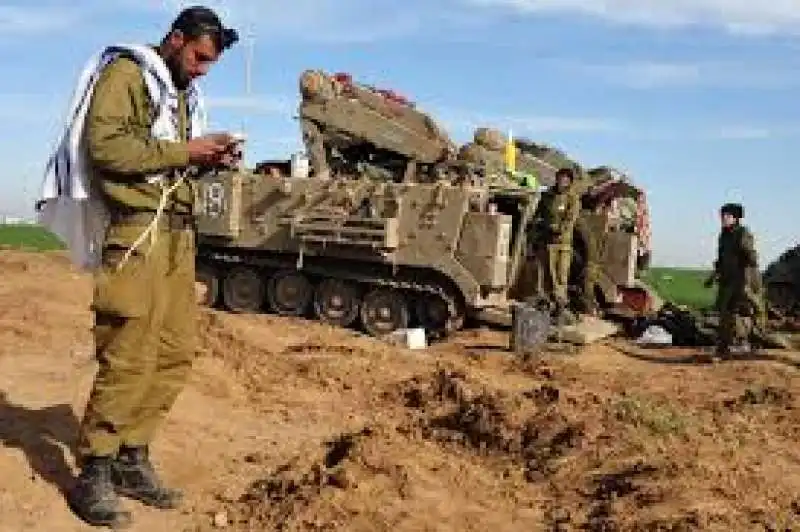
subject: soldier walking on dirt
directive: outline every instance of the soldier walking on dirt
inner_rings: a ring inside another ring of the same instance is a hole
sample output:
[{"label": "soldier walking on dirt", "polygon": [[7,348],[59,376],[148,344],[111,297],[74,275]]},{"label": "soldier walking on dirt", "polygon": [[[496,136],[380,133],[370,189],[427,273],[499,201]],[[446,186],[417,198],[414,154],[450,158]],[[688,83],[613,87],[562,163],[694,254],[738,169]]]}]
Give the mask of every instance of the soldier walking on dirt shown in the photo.
[{"label": "soldier walking on dirt", "polygon": [[737,351],[750,351],[750,342],[756,335],[765,333],[766,311],[762,296],[762,286],[754,237],[750,230],[740,222],[745,213],[742,204],[728,203],[720,208],[721,230],[718,241],[718,249],[712,275],[706,281],[706,286],[710,287],[716,282],[718,286],[716,306],[720,316],[716,354],[723,358],[729,358],[733,348]]},{"label": "soldier walking on dirt", "polygon": [[[86,152],[92,186],[96,188],[110,215],[99,269],[94,273],[94,337],[99,367],[81,425],[78,447],[79,478],[67,497],[71,509],[86,522],[98,526],[125,526],[133,522],[130,512],[121,509],[117,493],[161,509],[177,508],[182,493],[163,486],[149,459],[149,446],[158,427],[186,383],[195,351],[196,304],[194,289],[195,248],[192,215],[193,191],[185,171],[188,167],[225,164],[235,142],[229,134],[194,135],[196,108],[192,106],[193,80],[203,75],[238,38],[236,31],[224,27],[214,11],[196,6],[180,13],[159,46],[110,47],[105,50],[84,122]],[[127,254],[155,217],[159,199],[170,198],[157,227],[154,240]],[[159,103],[154,87],[173,87]],[[160,74],[160,84],[150,83]]]},{"label": "soldier walking on dirt", "polygon": [[540,293],[544,292],[556,306],[557,312],[562,313],[568,309],[569,304],[568,291],[569,277],[573,251],[573,234],[581,206],[580,198],[572,189],[576,177],[574,168],[566,167],[556,171],[556,183],[543,195],[539,210],[540,220],[539,249],[538,268],[539,272],[537,285]]}]

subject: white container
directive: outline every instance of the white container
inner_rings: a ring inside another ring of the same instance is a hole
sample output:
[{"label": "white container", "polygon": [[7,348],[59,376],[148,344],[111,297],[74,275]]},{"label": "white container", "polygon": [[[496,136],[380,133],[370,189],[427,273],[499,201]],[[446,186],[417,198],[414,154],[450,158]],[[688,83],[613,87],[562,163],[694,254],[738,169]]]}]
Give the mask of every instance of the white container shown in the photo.
[{"label": "white container", "polygon": [[386,337],[386,341],[391,344],[413,350],[425,349],[427,345],[425,330],[422,328],[415,328],[413,329],[400,329],[393,332]]},{"label": "white container", "polygon": [[310,166],[308,157],[303,153],[296,153],[291,155],[290,166],[291,177],[296,178],[309,178]]}]

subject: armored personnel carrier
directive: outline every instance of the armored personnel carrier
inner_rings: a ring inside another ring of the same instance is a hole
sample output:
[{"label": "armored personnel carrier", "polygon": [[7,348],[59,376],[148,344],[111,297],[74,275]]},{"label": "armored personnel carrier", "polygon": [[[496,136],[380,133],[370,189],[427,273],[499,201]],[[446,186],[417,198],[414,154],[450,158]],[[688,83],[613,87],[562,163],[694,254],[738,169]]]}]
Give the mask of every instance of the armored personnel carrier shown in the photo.
[{"label": "armored personnel carrier", "polygon": [[[198,237],[197,277],[207,287],[205,303],[240,312],[258,312],[264,309],[286,316],[310,316],[344,328],[358,323],[367,333],[378,336],[413,325],[423,326],[431,336],[442,336],[462,327],[467,318],[508,324],[511,302],[526,295],[520,288],[521,271],[529,256],[528,235],[541,194],[539,188],[525,188],[496,172],[487,162],[463,157],[437,124],[408,101],[392,93],[353,83],[349,77],[306,70],[300,77],[300,115],[308,151],[313,153],[310,174],[292,171],[291,161],[264,161],[253,170],[209,171],[198,180],[196,202]],[[635,290],[636,234],[607,230],[607,215],[602,230],[609,234],[604,268],[607,290],[598,295],[607,306],[623,301],[620,290]],[[532,164],[551,169],[546,160],[531,156]],[[483,128],[475,140],[484,138],[490,130]]]},{"label": "armored personnel carrier", "polygon": [[208,305],[219,301],[233,311],[260,311],[266,302],[270,310],[282,315],[301,316],[312,312],[319,320],[346,327],[358,320],[369,334],[379,335],[409,326],[412,321],[433,332],[444,333],[460,328],[465,318],[487,308],[508,306],[507,293],[513,283],[524,252],[525,228],[538,204],[539,192],[517,188],[476,187],[445,182],[408,184],[376,181],[368,178],[329,180],[261,174],[247,171],[231,171],[208,174],[199,181],[198,212],[198,279],[207,285]]}]

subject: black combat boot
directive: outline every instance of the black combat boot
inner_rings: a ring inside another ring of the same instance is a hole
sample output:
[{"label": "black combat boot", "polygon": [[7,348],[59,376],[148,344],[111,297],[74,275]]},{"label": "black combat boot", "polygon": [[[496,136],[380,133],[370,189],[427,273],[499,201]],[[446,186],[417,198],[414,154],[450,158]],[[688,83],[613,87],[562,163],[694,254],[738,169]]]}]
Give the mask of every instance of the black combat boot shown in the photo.
[{"label": "black combat boot", "polygon": [[731,348],[728,344],[722,343],[718,343],[714,351],[713,356],[716,360],[730,361],[732,357],[732,352]]},{"label": "black combat boot", "polygon": [[67,501],[70,508],[76,515],[89,524],[95,526],[104,526],[116,529],[127,528],[132,522],[132,516],[130,512],[123,510],[111,480],[111,468],[113,457],[88,457],[85,462],[73,488],[67,495]]},{"label": "black combat boot", "polygon": [[176,509],[182,498],[182,492],[167,488],[162,484],[149,459],[149,452],[147,447],[124,447],[120,448],[117,460],[113,464],[111,474],[112,481],[117,493],[137,500],[146,505],[162,509]]}]

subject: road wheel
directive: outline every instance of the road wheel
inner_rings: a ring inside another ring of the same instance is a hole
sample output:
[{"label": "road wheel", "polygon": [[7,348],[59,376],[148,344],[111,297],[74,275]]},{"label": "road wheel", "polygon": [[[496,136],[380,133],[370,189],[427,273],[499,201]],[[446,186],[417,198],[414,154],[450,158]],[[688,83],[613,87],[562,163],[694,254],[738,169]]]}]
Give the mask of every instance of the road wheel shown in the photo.
[{"label": "road wheel", "polygon": [[465,318],[464,306],[457,303],[453,314],[448,308],[447,302],[440,296],[432,294],[426,294],[416,298],[415,304],[415,314],[420,323],[420,326],[424,328],[430,337],[437,338],[443,338],[459,330],[464,326]]},{"label": "road wheel", "polygon": [[362,325],[369,334],[376,337],[387,335],[397,330],[407,328],[409,323],[409,310],[407,300],[404,294],[396,290],[379,288],[368,292],[362,301],[360,313]]},{"label": "road wheel", "polygon": [[284,316],[301,316],[305,314],[313,298],[313,288],[306,276],[299,272],[291,270],[285,270],[276,273],[269,281],[267,288],[267,297],[271,311]]},{"label": "road wheel", "polygon": [[352,324],[358,316],[359,308],[359,294],[354,284],[345,281],[334,279],[325,279],[316,287],[314,299],[314,308],[315,314],[321,322],[346,327]]},{"label": "road wheel", "polygon": [[224,305],[233,312],[253,313],[260,311],[263,307],[265,287],[263,278],[259,271],[253,268],[240,266],[230,270],[223,280],[222,292]]}]

